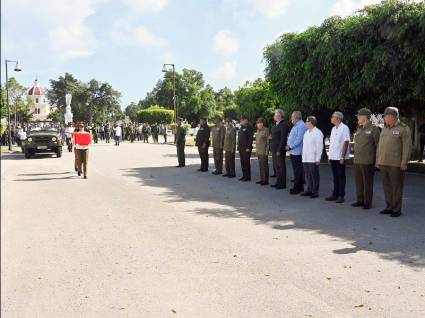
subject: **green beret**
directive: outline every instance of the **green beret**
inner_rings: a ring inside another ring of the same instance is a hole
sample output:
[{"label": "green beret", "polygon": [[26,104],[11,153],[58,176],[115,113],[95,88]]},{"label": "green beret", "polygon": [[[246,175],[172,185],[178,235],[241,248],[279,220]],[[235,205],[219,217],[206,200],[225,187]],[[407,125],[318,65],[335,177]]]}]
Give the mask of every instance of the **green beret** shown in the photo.
[{"label": "green beret", "polygon": [[387,107],[384,112],[384,115],[390,115],[394,116],[398,118],[399,116],[399,112],[398,108],[394,107]]},{"label": "green beret", "polygon": [[367,116],[369,118],[371,117],[372,113],[368,108],[363,108],[358,111],[358,116]]}]

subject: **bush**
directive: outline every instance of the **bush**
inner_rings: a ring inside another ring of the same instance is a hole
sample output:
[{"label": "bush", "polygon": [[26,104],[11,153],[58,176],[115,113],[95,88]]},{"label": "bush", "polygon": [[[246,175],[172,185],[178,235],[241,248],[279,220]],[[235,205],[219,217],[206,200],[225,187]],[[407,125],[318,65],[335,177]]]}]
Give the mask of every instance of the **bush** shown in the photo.
[{"label": "bush", "polygon": [[140,110],[137,114],[138,121],[142,123],[155,124],[153,123],[164,124],[171,124],[173,120],[174,115],[174,111],[172,110],[166,109],[157,105],[153,106],[149,108]]},{"label": "bush", "polygon": [[0,136],[3,135],[3,134],[6,130],[8,125],[7,122],[6,118],[1,118],[0,131]]}]

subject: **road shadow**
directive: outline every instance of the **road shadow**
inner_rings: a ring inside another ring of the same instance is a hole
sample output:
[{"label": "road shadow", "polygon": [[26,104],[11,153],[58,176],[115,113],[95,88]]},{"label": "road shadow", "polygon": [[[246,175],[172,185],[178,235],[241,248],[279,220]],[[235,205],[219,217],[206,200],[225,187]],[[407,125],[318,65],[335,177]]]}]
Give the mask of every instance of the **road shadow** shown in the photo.
[{"label": "road shadow", "polygon": [[[294,229],[315,232],[331,236],[349,243],[353,247],[330,251],[339,254],[348,254],[362,251],[375,253],[385,259],[396,261],[419,270],[425,267],[425,195],[425,177],[421,175],[408,174],[406,180],[404,203],[404,215],[396,219],[378,213],[384,206],[383,192],[379,172],[375,177],[374,209],[368,210],[351,207],[350,203],[355,199],[354,181],[351,168],[347,168],[347,202],[341,205],[331,202],[326,202],[323,198],[331,193],[331,173],[328,165],[320,165],[321,182],[320,197],[313,199],[290,195],[287,190],[276,190],[269,187],[262,187],[252,182],[248,183],[196,171],[199,165],[191,165],[181,169],[173,167],[137,167],[123,170],[124,176],[133,177],[143,186],[162,188],[161,200],[171,203],[192,201],[199,202],[199,207],[189,212],[194,214],[222,218],[249,218],[257,224],[266,224],[281,234]],[[257,181],[258,175],[257,161],[252,159],[253,181]],[[220,208],[203,208],[202,202],[216,203]],[[288,189],[290,185],[291,169],[288,161]]]},{"label": "road shadow", "polygon": [[34,178],[26,179],[22,178],[18,179],[14,179],[13,181],[20,182],[33,182],[48,181],[61,180],[74,179],[78,178],[80,179],[82,178],[74,175],[72,176],[68,176],[52,178],[47,178],[49,177],[43,178]]}]

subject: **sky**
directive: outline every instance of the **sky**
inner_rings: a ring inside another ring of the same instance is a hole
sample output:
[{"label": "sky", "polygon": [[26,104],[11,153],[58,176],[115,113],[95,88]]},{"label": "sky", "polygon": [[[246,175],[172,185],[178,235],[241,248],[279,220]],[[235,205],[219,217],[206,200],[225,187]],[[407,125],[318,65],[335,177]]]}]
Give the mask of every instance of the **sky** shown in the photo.
[{"label": "sky", "polygon": [[163,75],[162,70],[163,63],[174,63],[179,72],[185,67],[203,72],[206,82],[218,89],[226,86],[235,89],[248,81],[264,76],[265,63],[262,56],[263,48],[274,41],[281,34],[287,32],[300,32],[313,25],[319,25],[327,17],[334,15],[347,16],[367,4],[376,3],[380,0],[71,0],[1,0],[1,54],[2,64],[1,81],[5,80],[3,63],[5,59],[18,60],[24,69],[21,73],[13,73],[13,63],[9,69],[9,76],[15,76],[24,86],[31,87],[36,76],[42,86],[49,87],[49,79],[55,79],[67,72],[84,81],[95,79],[108,82],[122,93],[122,107],[143,98]]}]

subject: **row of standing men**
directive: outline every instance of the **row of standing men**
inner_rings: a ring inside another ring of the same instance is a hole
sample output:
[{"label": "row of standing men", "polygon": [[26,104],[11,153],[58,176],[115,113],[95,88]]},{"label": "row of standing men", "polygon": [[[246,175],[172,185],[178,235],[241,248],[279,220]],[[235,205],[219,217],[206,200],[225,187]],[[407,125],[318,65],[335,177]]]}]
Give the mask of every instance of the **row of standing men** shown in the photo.
[{"label": "row of standing men", "polygon": [[[377,168],[381,171],[386,207],[379,213],[398,218],[401,214],[404,178],[411,151],[411,136],[409,126],[399,121],[399,110],[394,107],[387,107],[384,113],[385,126],[381,129],[371,123],[371,111],[365,107],[358,111],[358,127],[354,136],[354,172],[357,195],[357,200],[351,206],[367,209],[372,207],[374,173]],[[324,135],[317,127],[317,119],[313,116],[308,117],[304,123],[301,112],[293,112],[290,119],[292,124],[291,130],[283,110],[277,109],[274,114],[275,125],[269,130],[264,119],[260,117],[256,123],[255,143],[261,179],[256,183],[262,186],[269,185],[269,152],[271,152],[274,175],[276,182],[270,186],[278,190],[286,188],[286,153],[289,152],[294,175],[293,186],[290,190],[291,195],[299,194],[313,199],[318,197],[320,181],[319,167],[324,147]],[[219,116],[214,119],[215,126],[211,129],[204,118],[200,120],[200,126],[196,136],[196,143],[201,161],[200,172],[208,172],[209,160],[209,148],[212,144],[215,170],[211,173],[230,178],[236,178],[235,163],[235,153],[239,151],[242,176],[239,180],[243,182],[251,181],[251,165],[250,160],[253,149],[254,129],[246,115],[240,118],[240,128],[238,132],[231,119],[224,122]],[[346,181],[346,164],[350,156],[350,129],[343,123],[344,117],[341,112],[334,112],[330,120],[333,125],[329,142],[328,158],[333,178],[333,193],[325,199],[339,203],[344,203]],[[177,119],[176,142],[179,167],[185,167],[185,157],[184,150],[186,133],[182,126],[182,118]],[[223,175],[223,159],[225,164],[225,172]]]}]

